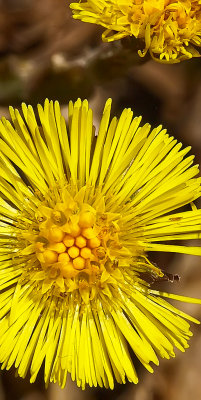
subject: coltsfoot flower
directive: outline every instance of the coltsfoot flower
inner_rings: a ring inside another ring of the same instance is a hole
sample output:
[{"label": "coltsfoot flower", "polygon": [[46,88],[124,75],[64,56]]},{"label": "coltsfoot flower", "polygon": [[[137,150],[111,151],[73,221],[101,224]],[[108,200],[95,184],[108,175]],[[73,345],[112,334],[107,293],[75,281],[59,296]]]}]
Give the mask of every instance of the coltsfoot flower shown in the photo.
[{"label": "coltsfoot flower", "polygon": [[144,42],[144,50],[137,53],[143,58],[148,50],[151,56],[157,61],[174,63],[194,57],[201,56],[194,46],[201,46],[201,0],[100,0],[82,0],[76,3],[74,1],[70,6],[73,10],[73,17],[82,21],[101,25],[106,28],[102,36],[103,41],[109,42],[129,36],[132,36]]},{"label": "coltsfoot flower", "polygon": [[[14,363],[20,376],[24,377],[30,369],[30,381],[34,382],[43,363],[45,384],[50,381],[57,382],[64,388],[68,372],[80,387],[101,385],[113,389],[115,380],[120,383],[131,382],[137,383],[138,379],[129,351],[129,347],[148,371],[153,372],[150,362],[159,365],[158,356],[168,359],[175,356],[174,347],[184,351],[188,346],[188,340],[191,334],[187,320],[199,322],[195,319],[180,311],[163,298],[170,298],[200,304],[200,300],[183,297],[154,290],[148,282],[163,279],[164,273],[147,259],[147,251],[167,251],[201,255],[201,247],[171,244],[172,240],[201,238],[200,211],[192,202],[201,195],[201,179],[196,177],[199,168],[193,164],[193,156],[186,156],[190,148],[184,148],[160,126],[150,131],[149,123],[140,127],[141,117],[134,117],[130,108],[123,111],[119,119],[115,117],[110,121],[111,100],[107,100],[97,136],[92,122],[92,110],[88,108],[88,102],[79,100],[69,103],[68,123],[62,116],[58,102],[53,103],[46,100],[44,107],[38,106],[39,117],[36,117],[31,106],[22,105],[23,116],[16,110],[10,108],[12,124],[3,117],[0,123],[0,187],[1,191],[0,206],[0,359],[3,368],[9,369]],[[174,211],[188,203],[192,203],[188,211]]]}]

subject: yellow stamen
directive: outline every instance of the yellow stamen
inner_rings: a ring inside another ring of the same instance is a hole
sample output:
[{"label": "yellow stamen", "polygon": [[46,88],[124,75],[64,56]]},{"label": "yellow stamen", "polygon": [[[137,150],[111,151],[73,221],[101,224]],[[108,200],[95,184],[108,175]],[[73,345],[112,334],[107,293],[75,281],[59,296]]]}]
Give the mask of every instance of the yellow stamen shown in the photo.
[{"label": "yellow stamen", "polygon": [[70,227],[70,232],[71,236],[76,237],[81,233],[81,229],[78,224],[71,224]]},{"label": "yellow stamen", "polygon": [[96,235],[93,229],[91,228],[86,228],[82,229],[82,234],[85,238],[90,239],[95,238],[96,236]]},{"label": "yellow stamen", "polygon": [[79,251],[78,247],[74,246],[73,246],[69,248],[68,251],[69,256],[74,259],[75,258],[79,256]]},{"label": "yellow stamen", "polygon": [[79,256],[77,257],[73,260],[73,264],[76,269],[80,270],[84,269],[85,265],[85,260],[81,257]]},{"label": "yellow stamen", "polygon": [[55,243],[48,246],[48,249],[55,251],[58,253],[64,253],[66,251],[66,247],[63,242],[59,242],[61,243]]},{"label": "yellow stamen", "polygon": [[81,249],[80,253],[83,258],[86,259],[90,258],[92,254],[91,251],[88,247],[85,247]]},{"label": "yellow stamen", "polygon": [[36,247],[36,251],[43,252],[44,250],[44,243],[38,242],[37,242],[35,246]]},{"label": "yellow stamen", "polygon": [[53,241],[54,242],[61,242],[63,239],[65,235],[63,231],[62,233],[62,230],[56,227],[54,228],[52,228],[49,233],[49,240]]},{"label": "yellow stamen", "polygon": [[50,250],[45,250],[43,254],[44,260],[46,263],[51,264],[56,262],[58,258],[58,254],[54,251]]},{"label": "yellow stamen", "polygon": [[68,253],[64,252],[66,253],[62,253],[58,255],[58,262],[64,262],[65,263],[70,261],[70,257],[69,257]]},{"label": "yellow stamen", "polygon": [[75,241],[76,246],[80,248],[81,248],[85,247],[87,242],[85,238],[82,236],[78,236]]},{"label": "yellow stamen", "polygon": [[74,245],[75,240],[72,236],[67,234],[67,236],[66,234],[63,240],[63,244],[64,243],[66,247],[70,247]]},{"label": "yellow stamen", "polygon": [[84,212],[80,213],[79,222],[80,227],[84,228],[88,228],[92,226],[94,224],[95,220],[95,216],[92,212],[88,211],[89,212]]},{"label": "yellow stamen", "polygon": [[76,271],[74,267],[72,262],[68,262],[68,263],[63,264],[62,271],[63,276],[66,278],[71,278],[76,276]]},{"label": "yellow stamen", "polygon": [[88,246],[93,249],[94,248],[95,248],[99,247],[101,243],[99,239],[96,237],[92,238],[87,241]]}]

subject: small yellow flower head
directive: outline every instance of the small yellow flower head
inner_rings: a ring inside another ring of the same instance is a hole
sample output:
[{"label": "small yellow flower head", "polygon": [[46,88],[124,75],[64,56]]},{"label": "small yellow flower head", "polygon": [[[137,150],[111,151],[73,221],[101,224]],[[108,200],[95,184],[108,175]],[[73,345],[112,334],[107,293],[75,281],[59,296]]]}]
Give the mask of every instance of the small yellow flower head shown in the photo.
[{"label": "small yellow flower head", "polygon": [[82,0],[77,3],[71,3],[70,7],[73,9],[73,17],[82,21],[101,25],[106,28],[102,36],[103,41],[109,42],[129,36],[133,36],[144,41],[144,50],[137,53],[143,58],[148,50],[151,55],[156,61],[173,63],[194,57],[199,57],[200,55],[194,46],[201,46],[201,0]]},{"label": "small yellow flower head", "polygon": [[[148,261],[146,251],[167,251],[201,255],[201,247],[187,247],[170,243],[175,240],[200,238],[201,230],[200,220],[201,213],[192,202],[201,195],[200,178],[195,178],[199,168],[193,164],[193,156],[186,156],[190,148],[181,149],[182,145],[160,127],[150,130],[148,123],[140,127],[141,117],[134,117],[130,108],[123,111],[119,120],[115,117],[110,121],[111,100],[107,100],[97,135],[93,125],[92,112],[86,101],[70,102],[67,123],[61,113],[58,102],[53,103],[46,100],[44,106],[38,105],[38,124],[32,106],[22,105],[22,117],[17,109],[10,108],[12,123],[3,118],[0,122],[0,277],[0,358],[3,368],[9,369],[14,363],[20,376],[24,378],[29,369],[33,383],[43,363],[46,386],[51,381],[60,383],[61,388],[65,386],[68,372],[82,389],[87,385],[113,388],[115,379],[118,383],[132,382],[137,383],[138,379],[128,348],[133,351],[145,368],[152,372],[151,362],[158,365],[158,356],[169,358],[175,356],[174,347],[185,351],[191,334],[187,320],[198,321],[169,304],[164,297],[190,302],[200,303],[201,301],[154,290],[148,283],[168,278],[159,268]],[[190,202],[192,207],[187,211],[174,211]]]}]

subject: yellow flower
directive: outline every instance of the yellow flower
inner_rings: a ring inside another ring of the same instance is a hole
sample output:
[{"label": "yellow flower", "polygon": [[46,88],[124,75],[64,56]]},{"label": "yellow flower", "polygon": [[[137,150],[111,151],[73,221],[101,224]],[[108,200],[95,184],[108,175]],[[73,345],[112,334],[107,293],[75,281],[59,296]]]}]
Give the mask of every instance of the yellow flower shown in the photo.
[{"label": "yellow flower", "polygon": [[201,46],[201,0],[100,0],[82,0],[78,3],[71,3],[70,7],[73,9],[73,17],[82,21],[101,25],[106,28],[102,36],[103,41],[108,42],[123,38],[127,36],[132,36],[143,41],[145,46],[143,51],[139,50],[138,53],[143,58],[148,50],[151,55],[156,61],[173,63],[194,57],[201,56],[194,46]]},{"label": "yellow flower", "polygon": [[[149,123],[140,127],[141,117],[134,117],[130,108],[123,111],[119,119],[115,117],[110,121],[111,100],[107,100],[97,136],[92,122],[92,110],[88,108],[88,101],[69,103],[68,120],[67,125],[57,103],[46,101],[44,107],[38,106],[39,117],[36,117],[31,106],[22,105],[23,118],[18,111],[10,108],[12,124],[4,118],[0,121],[0,188],[1,192],[0,205],[0,359],[3,368],[9,368],[14,364],[22,378],[30,369],[31,383],[35,381],[38,372],[44,362],[44,378],[47,385],[49,381],[57,382],[64,388],[68,372],[80,387],[85,388],[86,384],[113,388],[115,379],[120,383],[125,383],[126,379],[137,384],[138,378],[128,349],[128,345],[144,366],[152,373],[151,361],[158,366],[158,356],[169,358],[175,356],[174,347],[185,351],[191,334],[187,320],[199,322],[173,306],[163,298],[170,298],[188,302],[201,303],[198,299],[183,297],[154,290],[148,282],[166,279],[162,271],[147,259],[146,251],[167,251],[201,255],[201,247],[187,247],[170,243],[175,240],[200,238],[201,229],[200,220],[201,212],[192,202],[201,195],[201,178],[195,178],[199,168],[193,164],[193,156],[186,156],[190,148],[181,149],[181,145],[160,126],[150,131]],[[192,207],[187,211],[173,211],[190,202]]]}]

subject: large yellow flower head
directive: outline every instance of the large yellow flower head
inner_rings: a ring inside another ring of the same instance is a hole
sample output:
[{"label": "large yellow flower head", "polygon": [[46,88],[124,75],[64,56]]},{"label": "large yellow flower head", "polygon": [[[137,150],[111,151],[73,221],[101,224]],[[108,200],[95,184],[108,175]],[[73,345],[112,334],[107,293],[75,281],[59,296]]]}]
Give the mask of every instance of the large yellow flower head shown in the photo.
[{"label": "large yellow flower head", "polygon": [[157,61],[174,63],[182,60],[200,56],[194,46],[201,46],[201,0],[82,0],[77,3],[71,3],[70,7],[73,9],[73,18],[80,19],[85,22],[95,23],[106,28],[102,36],[103,40],[108,42],[123,38],[127,36],[132,36],[144,42],[144,51],[139,50],[138,53],[142,57],[149,51],[152,57]]},{"label": "large yellow flower head", "polygon": [[[38,372],[44,362],[44,378],[47,385],[49,381],[57,382],[64,388],[68,373],[84,389],[86,384],[113,388],[115,379],[120,383],[125,383],[126,379],[137,384],[138,379],[128,348],[130,347],[145,368],[152,372],[151,362],[158,365],[158,356],[169,358],[175,356],[174,347],[185,351],[191,334],[187,320],[199,322],[165,301],[164,297],[197,303],[201,301],[157,291],[147,282],[166,279],[166,275],[147,259],[147,251],[167,251],[201,255],[201,248],[171,244],[171,240],[200,238],[201,229],[200,221],[201,213],[192,202],[200,196],[201,188],[197,165],[192,166],[194,156],[186,156],[190,148],[181,149],[182,145],[169,135],[160,126],[152,130],[148,124],[140,127],[141,117],[134,117],[130,108],[123,111],[119,119],[115,117],[110,121],[111,100],[106,103],[97,135],[92,120],[92,112],[86,101],[69,102],[67,125],[57,102],[53,103],[46,100],[44,108],[39,104],[37,119],[31,106],[22,105],[23,118],[17,109],[9,108],[13,124],[3,118],[0,123],[0,244],[0,360],[8,370],[14,363],[20,376],[24,377],[30,369],[31,383],[35,381]],[[190,202],[189,211],[175,210]]]}]

